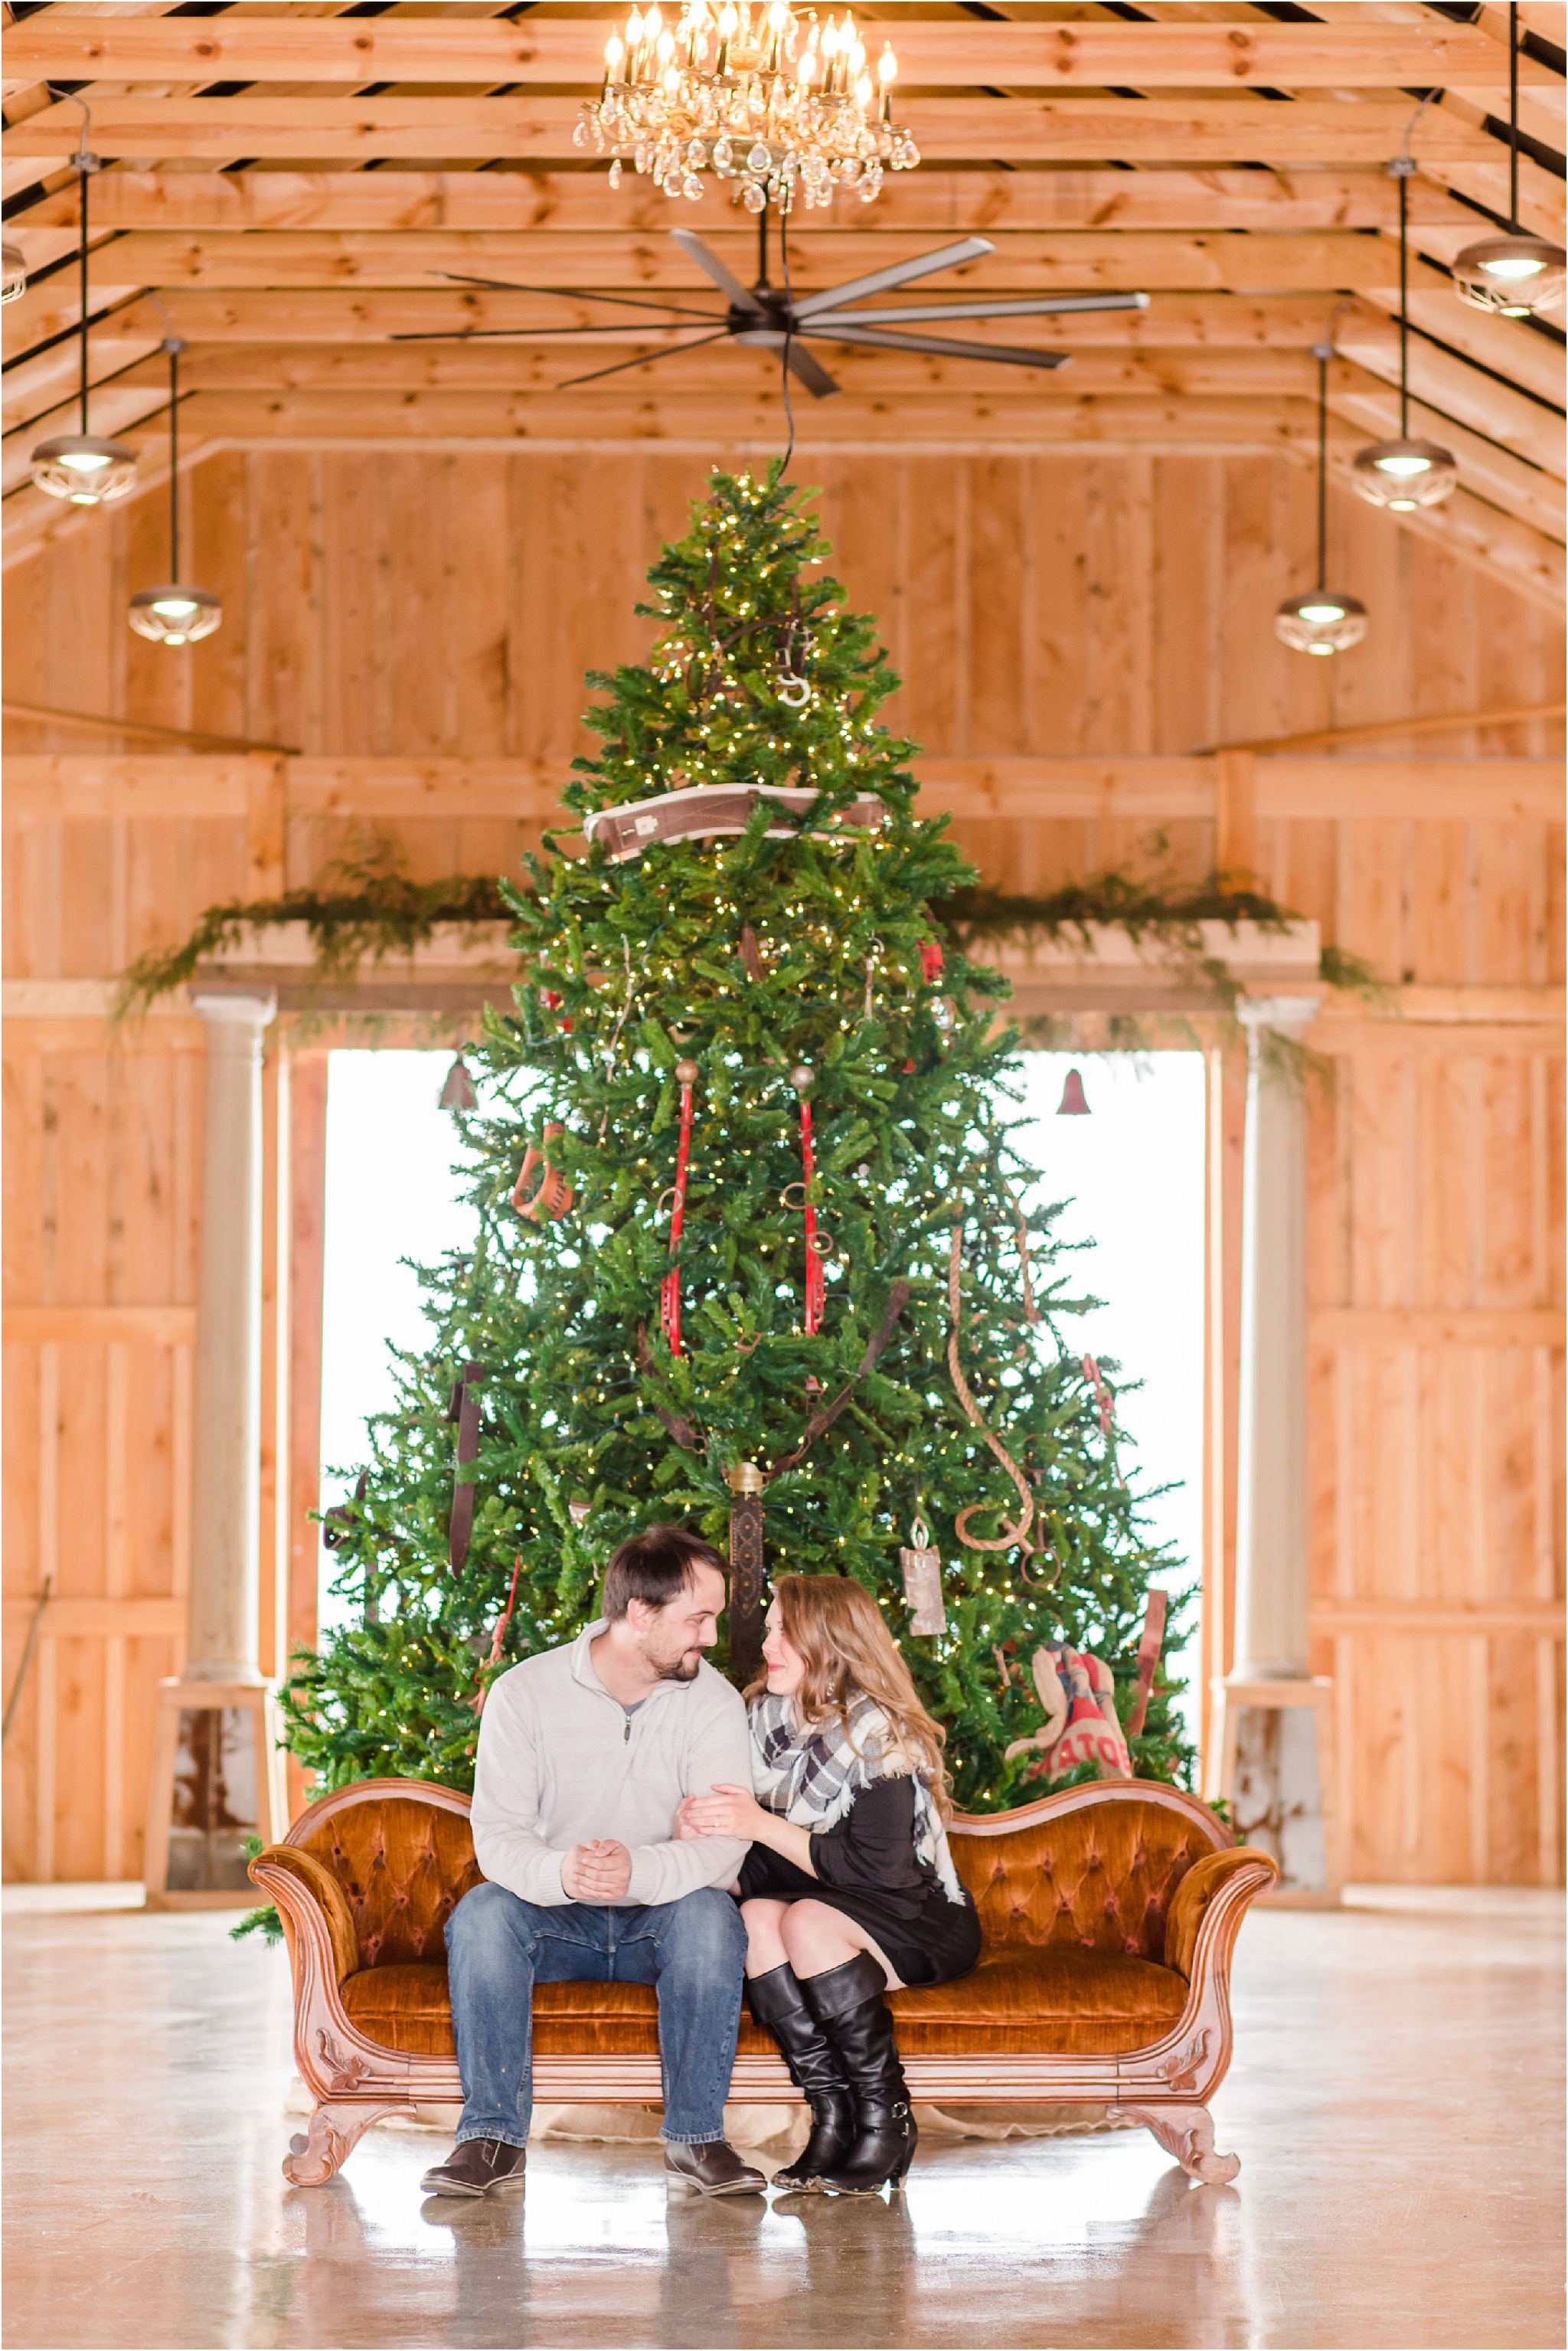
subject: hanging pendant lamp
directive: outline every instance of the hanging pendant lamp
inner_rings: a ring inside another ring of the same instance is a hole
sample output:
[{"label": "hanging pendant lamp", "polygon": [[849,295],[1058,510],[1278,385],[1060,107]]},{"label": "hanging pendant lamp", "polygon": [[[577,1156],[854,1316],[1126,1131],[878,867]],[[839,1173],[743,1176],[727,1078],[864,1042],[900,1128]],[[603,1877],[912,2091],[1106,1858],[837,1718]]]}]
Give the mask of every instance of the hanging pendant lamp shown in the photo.
[{"label": "hanging pendant lamp", "polygon": [[135,486],[137,453],[117,441],[92,436],[89,431],[89,381],[88,188],[89,177],[100,169],[100,159],[86,151],[90,118],[85,102],[78,99],[85,117],[81,150],[68,160],[78,174],[80,227],[79,283],[80,433],[55,435],[37,444],[30,455],[32,482],[48,495],[79,506],[96,507],[124,496]]},{"label": "hanging pendant lamp", "polygon": [[1519,221],[1518,7],[1509,5],[1510,74],[1510,235],[1481,240],[1462,249],[1452,265],[1455,291],[1470,307],[1511,317],[1527,317],[1556,307],[1568,282],[1568,251],[1544,238],[1521,232]]},{"label": "hanging pendant lamp", "polygon": [[1399,242],[1399,374],[1400,436],[1370,444],[1358,452],[1354,461],[1353,480],[1357,492],[1371,504],[1393,511],[1409,511],[1439,504],[1450,495],[1458,481],[1458,463],[1452,453],[1439,444],[1408,435],[1407,186],[1416,166],[1406,153],[1386,167],[1398,185]]},{"label": "hanging pendant lamp", "polygon": [[26,289],[27,279],[26,258],[20,248],[7,242],[0,246],[0,306],[16,300]]},{"label": "hanging pendant lamp", "polygon": [[170,335],[161,346],[170,361],[170,583],[141,590],[130,601],[129,620],[132,631],[152,641],[176,646],[199,641],[215,632],[222,621],[221,600],[211,590],[179,583],[178,357],[186,347],[180,338]]},{"label": "hanging pendant lamp", "polygon": [[1354,597],[1326,590],[1327,453],[1327,366],[1334,352],[1332,343],[1325,342],[1311,347],[1319,367],[1318,413],[1318,494],[1316,586],[1310,593],[1285,601],[1277,610],[1274,625],[1277,637],[1292,649],[1321,656],[1330,655],[1359,643],[1367,632],[1368,619],[1365,605]]}]

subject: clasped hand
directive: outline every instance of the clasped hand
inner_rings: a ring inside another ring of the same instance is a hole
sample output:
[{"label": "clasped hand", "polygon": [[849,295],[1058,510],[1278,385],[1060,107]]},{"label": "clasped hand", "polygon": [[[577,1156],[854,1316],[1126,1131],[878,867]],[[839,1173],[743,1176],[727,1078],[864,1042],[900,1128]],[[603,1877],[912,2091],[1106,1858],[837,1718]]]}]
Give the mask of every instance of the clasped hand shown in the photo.
[{"label": "clasped hand", "polygon": [[674,1839],[716,1835],[753,1841],[769,1818],[747,1789],[730,1783],[716,1783],[709,1793],[687,1796],[678,1808],[674,1831]]},{"label": "clasped hand", "polygon": [[560,1874],[563,1890],[574,1900],[590,1903],[603,1903],[621,1900],[628,1891],[632,1869],[632,1856],[627,1847],[617,1840],[597,1839],[575,1844],[562,1856]]}]

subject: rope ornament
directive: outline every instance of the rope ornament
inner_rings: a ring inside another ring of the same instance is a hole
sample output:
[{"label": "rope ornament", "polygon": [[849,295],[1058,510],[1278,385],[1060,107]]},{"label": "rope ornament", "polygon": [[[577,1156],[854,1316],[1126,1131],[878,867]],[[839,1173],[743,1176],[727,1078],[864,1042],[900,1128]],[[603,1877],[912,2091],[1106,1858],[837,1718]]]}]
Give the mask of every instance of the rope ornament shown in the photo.
[{"label": "rope ornament", "polygon": [[1019,1494],[1022,1508],[1020,1519],[1009,1527],[1004,1517],[1002,1536],[991,1540],[970,1535],[967,1522],[991,1505],[969,1505],[955,1515],[955,1530],[960,1541],[968,1548],[987,1552],[1003,1552],[1019,1546],[1026,1554],[1036,1546],[1029,1540],[1034,1515],[1034,1499],[1027,1481],[1009,1454],[988,1426],[963,1374],[958,1357],[960,1307],[960,1271],[963,1229],[961,1225],[953,1226],[947,1278],[951,1325],[947,1348],[947,1364],[956,1391],[971,1423],[982,1432],[987,1446],[1007,1471]]}]

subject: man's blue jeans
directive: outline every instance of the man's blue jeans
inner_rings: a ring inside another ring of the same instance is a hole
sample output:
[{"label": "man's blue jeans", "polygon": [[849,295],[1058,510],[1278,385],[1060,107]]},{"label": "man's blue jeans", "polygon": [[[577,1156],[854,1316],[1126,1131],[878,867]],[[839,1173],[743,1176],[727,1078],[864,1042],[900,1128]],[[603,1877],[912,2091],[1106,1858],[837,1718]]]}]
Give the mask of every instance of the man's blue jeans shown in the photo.
[{"label": "man's blue jeans", "polygon": [[737,2047],[747,1936],[737,1904],[723,1891],[704,1888],[663,1906],[536,1906],[489,1881],[472,1889],[455,1907],[445,1927],[455,2036],[465,2100],[456,2143],[486,2137],[519,2147],[527,2143],[532,2106],[532,1992],[537,1982],[583,1981],[649,1984],[656,1988],[664,2113],[661,2135],[666,2142],[698,2143],[723,2137],[723,2110]]}]

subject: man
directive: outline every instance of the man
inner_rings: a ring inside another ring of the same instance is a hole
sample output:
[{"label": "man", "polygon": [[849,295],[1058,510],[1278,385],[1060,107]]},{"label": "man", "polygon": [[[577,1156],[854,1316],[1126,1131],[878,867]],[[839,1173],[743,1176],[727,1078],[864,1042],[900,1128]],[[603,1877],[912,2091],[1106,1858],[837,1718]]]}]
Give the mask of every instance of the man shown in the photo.
[{"label": "man", "polygon": [[737,2042],[747,1935],[728,1892],[747,1848],[746,1840],[718,1837],[677,1841],[671,1835],[681,1800],[721,1782],[750,1785],[749,1743],[742,1698],[704,1659],[726,1601],[725,1562],[690,1531],[657,1523],[619,1546],[605,1573],[601,1616],[571,1643],[523,1661],[492,1685],[481,1722],[472,1817],[476,1854],[486,1879],[457,1905],[445,1928],[455,2032],[465,2101],[452,2158],[424,2174],[427,2193],[476,2196],[521,2188],[532,2099],[532,1997],[535,1982],[615,1980],[657,1988],[666,2172],[707,2196],[762,2192],[765,2177],[741,2162],[723,2137],[723,2111]]}]

